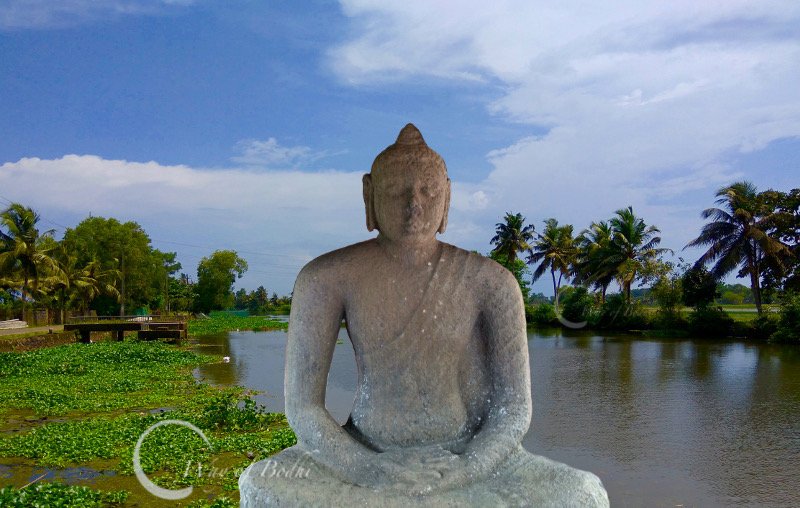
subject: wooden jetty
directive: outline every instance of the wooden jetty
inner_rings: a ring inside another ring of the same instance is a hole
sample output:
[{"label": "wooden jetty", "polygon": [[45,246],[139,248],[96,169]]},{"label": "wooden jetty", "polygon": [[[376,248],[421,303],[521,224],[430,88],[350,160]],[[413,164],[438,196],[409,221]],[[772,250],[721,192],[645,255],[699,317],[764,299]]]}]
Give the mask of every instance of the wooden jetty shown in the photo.
[{"label": "wooden jetty", "polygon": [[80,335],[80,341],[86,343],[91,342],[91,332],[110,332],[115,334],[117,340],[123,340],[125,331],[135,331],[140,340],[151,340],[161,338],[166,338],[178,340],[185,340],[188,336],[188,324],[185,318],[153,316],[100,316],[96,317],[80,316],[69,318],[64,327],[64,331],[77,331]]}]

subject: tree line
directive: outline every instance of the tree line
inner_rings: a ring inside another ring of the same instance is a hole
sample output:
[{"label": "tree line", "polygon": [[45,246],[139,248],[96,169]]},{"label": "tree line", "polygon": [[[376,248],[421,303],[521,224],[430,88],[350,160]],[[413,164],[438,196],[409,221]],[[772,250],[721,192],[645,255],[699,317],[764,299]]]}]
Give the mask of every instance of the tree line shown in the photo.
[{"label": "tree line", "polygon": [[[607,290],[615,283],[620,291],[618,305],[631,306],[634,285],[644,286],[657,304],[671,312],[680,304],[706,308],[722,295],[718,289],[726,289],[725,297],[731,299],[751,299],[759,315],[763,314],[765,301],[787,300],[800,290],[800,258],[797,253],[800,236],[800,188],[785,192],[773,190],[760,191],[751,183],[742,180],[717,190],[715,205],[701,212],[706,222],[698,236],[682,248],[701,247],[704,251],[694,263],[665,261],[665,254],[675,252],[661,246],[660,230],[635,214],[632,207],[618,209],[610,219],[595,221],[576,235],[571,224],[560,224],[556,218],[546,219],[542,230],[526,222],[522,213],[507,213],[489,242],[493,247],[490,256],[508,268],[517,278],[527,303],[531,304],[530,285],[542,277],[550,278],[556,300],[564,291],[564,283],[570,284],[570,296],[579,288],[589,297],[583,306],[601,309],[606,303]],[[739,285],[724,285],[723,279],[731,274],[749,279],[749,291],[743,294]]]},{"label": "tree line", "polygon": [[[618,209],[611,218],[594,222],[577,234],[571,224],[560,224],[556,218],[546,219],[540,232],[519,213],[508,213],[495,229],[490,256],[514,272],[528,305],[542,300],[542,295],[531,295],[530,285],[542,277],[550,279],[555,297],[565,296],[564,313],[581,319],[592,306],[602,315],[609,288],[616,284],[620,291],[612,303],[617,309],[612,315],[631,314],[634,286],[643,286],[668,317],[679,304],[705,308],[718,297],[723,278],[733,273],[749,280],[749,293],[731,285],[726,297],[753,301],[760,315],[765,301],[788,298],[800,289],[800,263],[797,248],[800,237],[800,190],[759,192],[751,182],[736,182],[717,191],[715,206],[701,212],[706,222],[698,236],[685,247],[702,247],[705,251],[695,262],[675,264],[664,259],[672,250],[661,247],[660,230],[637,215],[631,207]],[[0,319],[25,312],[26,308],[50,309],[60,321],[68,311],[73,314],[123,315],[134,312],[208,312],[212,310],[234,308],[254,313],[280,313],[288,311],[292,297],[271,296],[263,286],[249,292],[242,289],[233,294],[233,283],[247,271],[247,262],[231,250],[218,250],[198,262],[196,282],[184,272],[174,253],[155,250],[147,233],[136,222],[120,222],[113,218],[89,217],[65,231],[62,240],[55,240],[53,230],[39,231],[40,216],[30,208],[14,202],[0,214]]]},{"label": "tree line", "polygon": [[196,282],[182,270],[182,266],[174,252],[163,252],[152,247],[150,238],[140,225],[131,221],[123,223],[114,218],[88,217],[73,228],[67,228],[61,240],[55,240],[54,230],[40,230],[41,216],[31,208],[18,203],[13,203],[0,213],[0,319],[30,315],[30,310],[48,310],[48,322],[63,322],[66,314],[83,315],[93,312],[99,315],[123,315],[137,313],[205,312],[232,307],[234,303],[233,283],[247,271],[247,262],[231,250],[218,250],[198,262]]},{"label": "tree line", "polygon": [[236,291],[234,298],[233,309],[246,311],[251,315],[289,314],[292,300],[292,296],[279,296],[274,291],[271,296],[264,286],[259,286],[258,288],[249,292],[242,288]]}]

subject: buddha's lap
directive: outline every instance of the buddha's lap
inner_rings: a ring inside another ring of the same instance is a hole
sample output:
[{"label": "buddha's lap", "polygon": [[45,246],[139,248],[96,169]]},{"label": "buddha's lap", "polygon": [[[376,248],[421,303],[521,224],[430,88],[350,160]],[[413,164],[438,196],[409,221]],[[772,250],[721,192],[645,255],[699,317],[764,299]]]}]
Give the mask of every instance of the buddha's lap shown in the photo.
[{"label": "buddha's lap", "polygon": [[240,487],[247,486],[241,493],[244,506],[280,505],[327,506],[339,504],[381,506],[406,506],[411,502],[418,506],[463,506],[467,505],[536,506],[607,506],[607,498],[597,497],[605,494],[600,480],[594,475],[528,452],[520,446],[490,474],[467,485],[422,496],[410,496],[390,490],[361,487],[346,482],[341,474],[314,460],[312,454],[297,445],[252,465],[241,475]]}]

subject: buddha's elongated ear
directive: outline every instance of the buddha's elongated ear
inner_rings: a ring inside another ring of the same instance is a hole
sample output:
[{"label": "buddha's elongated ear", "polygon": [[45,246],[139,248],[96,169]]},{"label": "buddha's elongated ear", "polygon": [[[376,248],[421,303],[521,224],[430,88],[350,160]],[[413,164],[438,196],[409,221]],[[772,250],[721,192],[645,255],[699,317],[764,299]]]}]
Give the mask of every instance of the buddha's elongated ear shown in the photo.
[{"label": "buddha's elongated ear", "polygon": [[370,232],[378,228],[374,210],[374,194],[370,174],[364,174],[362,178],[363,188],[363,197],[365,205],[366,219],[366,223],[367,227]]},{"label": "buddha's elongated ear", "polygon": [[447,226],[449,209],[450,204],[451,184],[449,177],[447,181],[445,193],[445,201],[442,219],[438,229],[438,233],[443,234],[445,231]]}]

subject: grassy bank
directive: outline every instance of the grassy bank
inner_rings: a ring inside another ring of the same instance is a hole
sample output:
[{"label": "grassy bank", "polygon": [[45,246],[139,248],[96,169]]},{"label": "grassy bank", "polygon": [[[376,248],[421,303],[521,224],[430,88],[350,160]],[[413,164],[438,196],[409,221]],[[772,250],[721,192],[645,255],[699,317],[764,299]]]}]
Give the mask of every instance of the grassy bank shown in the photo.
[{"label": "grassy bank", "polygon": [[[0,490],[0,506],[95,506],[112,505],[175,506],[175,502],[160,500],[143,489],[133,475],[132,456],[136,440],[149,426],[166,419],[180,419],[198,426],[210,440],[210,447],[190,429],[170,424],[155,429],[144,442],[141,449],[142,467],[154,483],[167,488],[195,487],[191,496],[177,504],[187,506],[238,506],[236,483],[239,472],[249,464],[296,442],[282,414],[270,413],[255,404],[243,388],[219,389],[193,380],[192,369],[203,363],[221,361],[218,357],[203,355],[165,343],[125,341],[67,345],[21,353],[0,353],[0,462],[8,467],[9,485]],[[202,326],[196,326],[192,333],[213,333],[226,329],[247,328],[241,321],[212,319]],[[76,485],[64,486],[64,480],[75,477],[78,470],[89,479],[68,482]],[[247,322],[257,326],[281,328],[263,320]]]},{"label": "grassy bank", "polygon": [[[284,330],[288,328],[288,323],[261,316],[239,316],[221,312],[219,313],[212,313],[210,317],[202,319],[193,319],[188,322],[190,336],[194,336],[221,333],[228,331],[249,330],[255,331]],[[6,333],[0,334],[0,352],[23,351],[55,346],[77,341],[75,332],[63,332],[61,326],[42,327],[37,331],[29,331],[22,329],[13,333]],[[131,338],[135,337],[135,332],[126,332]],[[94,334],[95,339],[101,334]]]},{"label": "grassy bank", "polygon": [[[777,338],[776,334],[781,326],[787,330],[794,330],[791,320],[786,321],[788,307],[777,305],[765,305],[763,314],[758,314],[754,305],[721,306],[711,305],[695,309],[678,305],[670,308],[660,308],[635,301],[628,304],[620,294],[610,295],[602,305],[583,288],[571,289],[561,299],[559,308],[562,320],[557,316],[554,306],[548,302],[526,307],[526,319],[530,327],[545,327],[560,326],[560,321],[565,319],[567,326],[581,322],[581,328],[599,331],[643,333],[653,335],[663,335],[689,337],[700,339],[734,338],[763,341]],[[780,335],[798,341],[796,334],[791,331]]]},{"label": "grassy bank", "polygon": [[20,335],[6,335],[0,336],[0,352],[23,351],[74,343],[78,340],[75,332],[60,332],[48,333],[37,332]]}]

